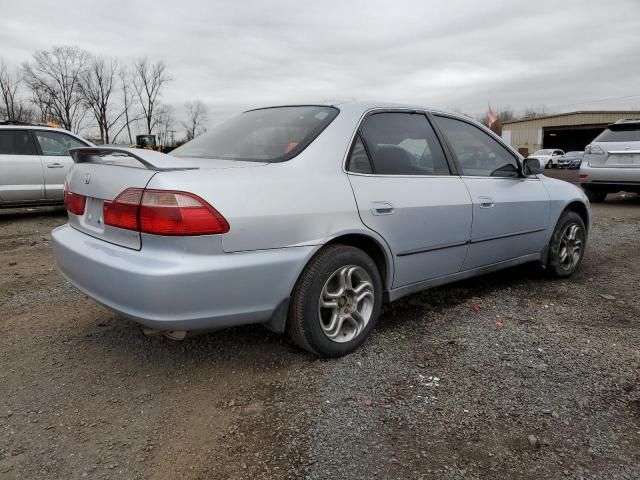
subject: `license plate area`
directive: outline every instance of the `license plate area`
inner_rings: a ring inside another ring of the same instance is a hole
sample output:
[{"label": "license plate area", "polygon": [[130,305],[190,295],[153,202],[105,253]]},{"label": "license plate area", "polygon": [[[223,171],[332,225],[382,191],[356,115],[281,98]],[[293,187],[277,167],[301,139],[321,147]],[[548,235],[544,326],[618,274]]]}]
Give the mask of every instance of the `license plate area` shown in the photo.
[{"label": "license plate area", "polygon": [[640,155],[634,154],[611,154],[607,162],[608,165],[627,166],[640,166]]},{"label": "license plate area", "polygon": [[91,197],[87,197],[85,209],[85,213],[82,219],[82,222],[86,228],[96,233],[103,233],[105,229],[104,227],[103,208],[103,200]]},{"label": "license plate area", "polygon": [[104,202],[102,199],[87,196],[84,215],[81,216],[69,215],[69,222],[71,226],[91,236],[110,243],[124,247],[137,250],[141,248],[140,232],[136,231],[123,229],[104,224],[103,208]]}]

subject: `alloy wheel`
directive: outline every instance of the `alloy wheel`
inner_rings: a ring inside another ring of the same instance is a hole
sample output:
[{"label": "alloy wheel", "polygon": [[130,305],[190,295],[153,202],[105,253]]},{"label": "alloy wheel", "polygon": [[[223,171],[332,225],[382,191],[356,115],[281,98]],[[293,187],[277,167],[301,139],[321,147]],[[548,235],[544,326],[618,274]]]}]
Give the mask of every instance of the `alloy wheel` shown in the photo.
[{"label": "alloy wheel", "polygon": [[354,265],[348,265],[340,268],[330,275],[321,292],[318,307],[318,316],[321,328],[327,338],[338,343],[349,342],[358,336],[365,328],[371,319],[374,305],[374,288],[370,275],[361,267]]},{"label": "alloy wheel", "polygon": [[565,270],[570,270],[574,268],[580,260],[582,255],[584,240],[584,233],[581,227],[575,223],[570,223],[564,230],[560,239],[558,258],[561,266]]}]

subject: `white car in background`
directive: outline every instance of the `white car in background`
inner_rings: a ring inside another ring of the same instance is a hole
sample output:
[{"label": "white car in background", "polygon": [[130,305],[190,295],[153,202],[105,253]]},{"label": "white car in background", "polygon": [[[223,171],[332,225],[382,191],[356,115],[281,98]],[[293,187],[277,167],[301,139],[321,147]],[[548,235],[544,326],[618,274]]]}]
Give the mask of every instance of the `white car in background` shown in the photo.
[{"label": "white car in background", "polygon": [[558,160],[566,153],[562,150],[558,149],[542,149],[535,152],[527,158],[535,158],[541,161],[542,164],[549,168],[558,167]]},{"label": "white car in background", "polygon": [[0,122],[0,207],[17,207],[21,206],[63,204],[64,199],[63,188],[66,176],[74,162],[69,154],[69,149],[92,146],[93,144],[63,129],[15,122]]}]

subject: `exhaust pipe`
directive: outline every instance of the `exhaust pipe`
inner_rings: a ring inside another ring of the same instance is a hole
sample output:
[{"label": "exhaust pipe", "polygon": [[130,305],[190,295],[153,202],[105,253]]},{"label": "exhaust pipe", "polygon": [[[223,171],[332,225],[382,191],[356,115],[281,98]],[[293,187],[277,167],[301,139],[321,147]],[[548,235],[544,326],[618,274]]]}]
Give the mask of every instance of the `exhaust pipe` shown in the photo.
[{"label": "exhaust pipe", "polygon": [[144,336],[151,337],[162,336],[171,340],[178,341],[182,341],[188,336],[189,332],[187,331],[165,330],[160,330],[143,327],[142,329]]}]

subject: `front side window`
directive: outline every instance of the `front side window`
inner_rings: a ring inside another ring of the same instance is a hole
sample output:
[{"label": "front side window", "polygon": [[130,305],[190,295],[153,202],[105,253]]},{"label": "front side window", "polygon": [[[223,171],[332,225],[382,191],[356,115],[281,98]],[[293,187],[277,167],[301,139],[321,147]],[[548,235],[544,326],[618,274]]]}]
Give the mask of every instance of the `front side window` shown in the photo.
[{"label": "front side window", "polygon": [[518,177],[519,165],[514,156],[503,146],[493,138],[479,128],[466,122],[448,117],[435,116],[436,123],[445,135],[459,162],[463,175],[472,176],[501,177]]},{"label": "front side window", "polygon": [[172,151],[171,155],[178,157],[189,157],[264,162],[279,162],[287,160],[299,154],[328,126],[338,113],[337,108],[322,106],[293,106],[260,109],[245,112],[218,126]]},{"label": "front side window", "polygon": [[434,132],[425,115],[416,113],[387,112],[373,114],[366,118],[361,128],[361,134],[368,151],[372,165],[375,174],[399,175],[449,175],[449,168],[442,148]]},{"label": "front side window", "polygon": [[0,130],[0,155],[32,155],[37,154],[28,131],[8,129],[6,130]]},{"label": "front side window", "polygon": [[36,130],[35,133],[36,137],[42,151],[42,155],[49,156],[65,156],[69,155],[69,149],[73,148],[86,147],[87,145],[72,137],[63,133],[40,130]]}]

